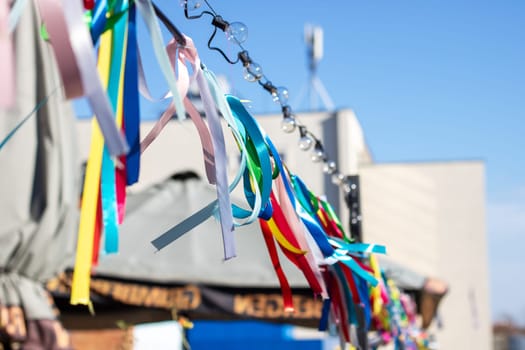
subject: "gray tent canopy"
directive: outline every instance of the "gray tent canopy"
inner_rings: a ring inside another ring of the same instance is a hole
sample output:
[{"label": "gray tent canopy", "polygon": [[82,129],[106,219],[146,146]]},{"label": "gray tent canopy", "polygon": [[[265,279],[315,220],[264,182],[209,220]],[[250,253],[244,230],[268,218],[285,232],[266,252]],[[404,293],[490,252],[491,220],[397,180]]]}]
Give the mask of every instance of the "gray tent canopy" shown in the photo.
[{"label": "gray tent canopy", "polygon": [[[260,287],[279,288],[278,280],[274,273],[266,247],[257,221],[251,224],[236,228],[235,237],[238,248],[238,256],[228,261],[222,261],[222,240],[218,223],[212,217],[162,250],[156,251],[150,242],[158,236],[216,199],[216,189],[199,179],[191,177],[184,181],[170,179],[153,186],[135,195],[129,196],[126,218],[121,228],[120,250],[118,254],[101,257],[99,265],[96,269],[96,274],[115,277],[162,283],[179,282],[238,287]],[[282,263],[286,271],[290,284],[295,287],[305,288],[308,286],[300,271],[283,258]]]},{"label": "gray tent canopy", "polygon": [[[246,317],[316,326],[321,314],[322,302],[314,298],[302,273],[281,254],[281,263],[294,293],[295,314],[284,314],[278,282],[259,226],[256,222],[236,229],[235,234],[238,256],[228,261],[222,261],[222,240],[218,223],[212,217],[159,252],[149,242],[216,199],[216,190],[196,176],[185,174],[175,176],[141,191],[128,196],[126,217],[121,227],[119,254],[102,256],[95,271],[91,289],[95,301],[100,300],[102,305],[109,300],[128,305],[182,311],[196,318],[233,318]],[[427,278],[391,264],[387,266],[387,273],[409,290],[423,290]],[[61,283],[54,283],[50,288],[56,293],[67,297],[70,276],[63,276]]]}]

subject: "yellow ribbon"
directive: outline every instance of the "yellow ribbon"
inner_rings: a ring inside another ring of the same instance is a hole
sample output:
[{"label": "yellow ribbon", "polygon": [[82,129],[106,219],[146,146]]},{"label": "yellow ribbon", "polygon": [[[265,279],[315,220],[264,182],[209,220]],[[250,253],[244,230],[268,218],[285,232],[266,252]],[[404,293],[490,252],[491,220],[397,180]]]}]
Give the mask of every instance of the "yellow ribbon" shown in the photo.
[{"label": "yellow ribbon", "polygon": [[[74,305],[78,304],[91,305],[90,298],[90,278],[94,245],[94,234],[98,199],[100,188],[100,181],[102,158],[104,142],[102,134],[95,118],[93,118],[92,125],[92,131],[90,151],[86,168],[79,226],[76,256],[74,271],[73,276],[70,303]],[[100,37],[98,68],[98,72],[106,89],[110,70],[112,39],[112,31],[107,31]]]},{"label": "yellow ribbon", "polygon": [[[373,287],[371,291],[373,298],[372,313],[376,316],[380,314],[382,307],[383,309],[383,304],[381,296],[381,283],[378,283],[377,286]],[[373,274],[375,278],[379,281],[381,281],[381,273],[380,269],[379,264],[375,255],[371,253],[370,258],[370,265],[374,273]]]},{"label": "yellow ribbon", "polygon": [[267,222],[270,230],[275,239],[279,242],[279,244],[287,250],[293,253],[303,255],[307,252],[300,249],[299,249],[290,243],[284,236],[276,224],[273,218],[270,218]]}]

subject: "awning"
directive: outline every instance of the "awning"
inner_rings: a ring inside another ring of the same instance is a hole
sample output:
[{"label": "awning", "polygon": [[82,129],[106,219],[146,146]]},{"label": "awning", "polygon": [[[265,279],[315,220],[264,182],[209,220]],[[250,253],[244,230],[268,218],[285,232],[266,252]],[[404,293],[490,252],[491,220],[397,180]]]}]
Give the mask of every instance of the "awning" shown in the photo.
[{"label": "awning", "polygon": [[[284,313],[278,280],[273,269],[259,226],[255,223],[235,229],[238,256],[228,261],[223,261],[221,236],[218,224],[214,219],[209,219],[161,251],[156,252],[150,242],[171,227],[205,206],[217,197],[214,188],[190,173],[174,177],[128,197],[126,218],[121,228],[120,252],[116,255],[102,256],[95,272],[91,287],[95,306],[102,307],[112,301],[118,304],[183,312],[194,318],[212,319],[249,318],[316,326],[321,314],[322,302],[314,298],[302,273],[284,257],[281,262],[293,290],[296,312],[292,315]],[[71,276],[67,274],[49,284],[49,288],[57,295],[67,296]],[[400,278],[409,274],[398,267],[392,277],[403,286],[421,290],[425,284],[425,277],[415,278],[410,286]]]}]

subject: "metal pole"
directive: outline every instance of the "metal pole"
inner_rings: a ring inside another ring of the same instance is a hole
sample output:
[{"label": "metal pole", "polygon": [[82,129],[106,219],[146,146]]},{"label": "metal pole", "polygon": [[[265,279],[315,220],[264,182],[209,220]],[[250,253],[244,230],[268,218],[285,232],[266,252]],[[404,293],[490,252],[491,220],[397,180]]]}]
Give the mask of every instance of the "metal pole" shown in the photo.
[{"label": "metal pole", "polygon": [[349,228],[351,236],[357,242],[362,242],[362,220],[360,204],[360,181],[358,175],[350,175],[346,177],[349,190],[345,196],[345,200],[350,213],[349,218]]}]

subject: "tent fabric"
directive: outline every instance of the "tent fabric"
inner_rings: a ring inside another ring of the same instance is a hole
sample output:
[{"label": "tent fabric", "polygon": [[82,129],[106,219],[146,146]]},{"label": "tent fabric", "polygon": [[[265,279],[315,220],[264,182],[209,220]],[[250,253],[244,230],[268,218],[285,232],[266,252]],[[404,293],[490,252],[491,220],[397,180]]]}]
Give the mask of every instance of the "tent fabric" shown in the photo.
[{"label": "tent fabric", "polygon": [[[213,187],[198,178],[190,178],[183,181],[169,179],[128,197],[126,216],[121,228],[119,254],[102,256],[96,271],[97,275],[148,282],[165,283],[200,283],[230,287],[260,287],[279,288],[278,280],[273,269],[266,246],[257,222],[235,229],[235,237],[238,248],[237,257],[223,262],[222,242],[218,223],[213,217],[207,220],[162,250],[156,251],[150,242],[169,229],[216,199],[216,193]],[[299,270],[283,257],[281,262],[292,287],[308,287],[307,282]]]},{"label": "tent fabric", "polygon": [[428,328],[436,315],[439,304],[448,291],[448,284],[445,282],[436,278],[428,277],[406,268],[388,259],[381,259],[381,266],[384,270],[386,275],[394,281],[399,288],[407,292],[414,294],[418,306],[418,310],[422,317],[422,329]]},{"label": "tent fabric", "polygon": [[78,167],[75,160],[76,152],[74,145],[74,114],[70,105],[66,102],[60,89],[61,83],[50,46],[40,38],[40,22],[33,2],[29,2],[14,33],[14,41],[16,48],[16,105],[8,110],[0,110],[0,138],[4,137],[39,103],[49,95],[48,100],[14,135],[0,151],[0,263],[0,305],[8,308],[21,307],[27,320],[55,319],[55,313],[49,302],[49,297],[42,284],[64,268],[68,255],[73,253],[78,211]]},{"label": "tent fabric", "polygon": [[388,259],[384,258],[380,260],[380,264],[381,268],[385,271],[385,274],[396,282],[396,286],[404,290],[421,290],[424,286],[427,278],[425,276],[414,271],[406,268]]},{"label": "tent fabric", "polygon": [[[230,287],[263,287],[278,288],[279,284],[272,267],[258,223],[236,228],[235,237],[239,248],[237,258],[222,262],[222,249],[220,232],[218,224],[212,217],[159,252],[149,243],[168,229],[182,221],[205,206],[217,197],[213,187],[196,177],[175,175],[175,179],[167,179],[142,191],[128,195],[127,214],[121,229],[120,253],[113,255],[103,256],[96,270],[97,275],[130,280],[157,283],[200,283]],[[386,259],[381,259],[381,266],[387,275],[395,281],[397,286],[406,290],[422,290],[429,278]],[[307,288],[308,284],[298,269],[281,256],[281,261],[292,287]],[[234,201],[240,206],[240,201]]]}]

